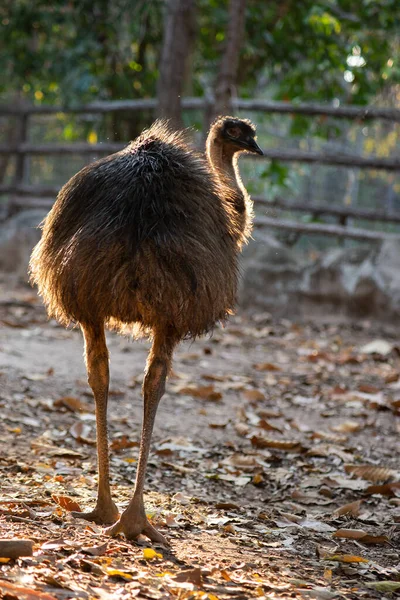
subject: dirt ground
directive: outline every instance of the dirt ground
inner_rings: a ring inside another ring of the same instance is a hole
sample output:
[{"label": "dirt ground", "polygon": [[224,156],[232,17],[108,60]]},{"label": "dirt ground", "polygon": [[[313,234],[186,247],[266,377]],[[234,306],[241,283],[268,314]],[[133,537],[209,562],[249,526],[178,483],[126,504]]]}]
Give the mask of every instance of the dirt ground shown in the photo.
[{"label": "dirt ground", "polygon": [[[101,527],[72,518],[70,511],[93,506],[96,493],[96,462],[94,408],[82,357],[82,340],[79,330],[65,330],[48,319],[33,290],[4,278],[0,280],[0,549],[2,540],[28,539],[33,543],[33,555],[12,559],[0,556],[0,598],[11,600],[90,598],[125,600],[132,598],[221,600],[303,598],[389,598],[400,595],[400,364],[399,329],[369,322],[345,323],[332,316],[318,322],[275,320],[268,314],[237,314],[225,329],[217,328],[211,337],[179,347],[165,395],[159,409],[148,470],[146,508],[153,523],[169,538],[170,548],[155,546],[144,538],[137,543],[105,537]],[[127,504],[133,487],[140,432],[142,374],[149,345],[110,334],[111,382],[109,413],[112,489],[120,509]]]}]

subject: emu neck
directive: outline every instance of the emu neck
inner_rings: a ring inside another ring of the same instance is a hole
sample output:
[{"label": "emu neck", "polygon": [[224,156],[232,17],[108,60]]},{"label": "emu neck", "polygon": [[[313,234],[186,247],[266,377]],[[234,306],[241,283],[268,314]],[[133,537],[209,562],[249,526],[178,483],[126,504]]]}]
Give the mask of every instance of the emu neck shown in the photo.
[{"label": "emu neck", "polygon": [[212,169],[222,185],[228,187],[234,201],[235,206],[238,211],[242,212],[246,209],[245,196],[245,191],[239,174],[237,158],[238,155],[218,141],[211,137],[207,141],[207,158]]}]

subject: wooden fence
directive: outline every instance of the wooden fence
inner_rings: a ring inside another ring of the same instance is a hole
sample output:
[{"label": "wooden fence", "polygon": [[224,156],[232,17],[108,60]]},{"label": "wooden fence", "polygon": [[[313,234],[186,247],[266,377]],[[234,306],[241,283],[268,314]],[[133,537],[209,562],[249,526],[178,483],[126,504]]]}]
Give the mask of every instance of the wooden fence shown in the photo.
[{"label": "wooden fence", "polygon": [[[24,207],[37,207],[50,208],[58,191],[55,186],[31,185],[27,184],[27,156],[34,155],[90,154],[95,155],[107,154],[123,148],[126,144],[114,143],[57,143],[35,144],[29,142],[30,117],[38,115],[66,113],[81,114],[95,114],[117,112],[135,112],[155,109],[157,100],[151,99],[140,100],[97,102],[82,106],[62,107],[58,106],[6,105],[0,106],[0,116],[12,116],[19,120],[18,134],[12,144],[0,144],[0,155],[16,155],[14,178],[12,184],[0,184],[0,194],[7,194],[9,198],[5,216]],[[256,202],[268,209],[302,212],[317,216],[324,215],[334,216],[338,221],[338,225],[314,223],[308,224],[276,218],[259,216],[256,220],[256,226],[265,227],[310,234],[316,233],[344,238],[378,241],[390,237],[395,237],[400,239],[400,235],[347,227],[347,222],[349,218],[377,221],[384,223],[400,223],[400,213],[395,214],[379,211],[358,209],[350,207],[313,204],[305,201],[293,202],[279,199],[271,203],[264,198],[255,198]],[[288,114],[312,116],[318,115],[352,120],[361,123],[368,120],[379,119],[400,124],[400,110],[386,108],[355,106],[329,106],[312,103],[295,104],[260,100],[247,100],[237,99],[234,103],[234,110],[257,111],[273,114]],[[351,154],[334,152],[324,153],[282,149],[265,150],[265,158],[288,162],[317,163],[353,168],[384,170],[392,172],[400,172],[400,157],[392,158],[380,158],[356,156]],[[187,98],[182,101],[183,108],[187,110],[207,110],[211,99]]]}]

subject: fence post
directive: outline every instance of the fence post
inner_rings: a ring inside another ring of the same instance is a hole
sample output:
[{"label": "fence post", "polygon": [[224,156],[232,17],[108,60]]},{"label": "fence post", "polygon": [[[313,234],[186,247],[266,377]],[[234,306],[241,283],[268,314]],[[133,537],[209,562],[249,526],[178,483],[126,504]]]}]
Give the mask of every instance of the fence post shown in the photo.
[{"label": "fence post", "polygon": [[[18,151],[16,158],[15,178],[14,179],[15,186],[17,187],[22,184],[27,182],[26,161],[26,156],[25,152]],[[28,141],[28,121],[29,117],[28,113],[24,112],[21,116],[19,120],[18,134],[16,140],[17,146],[21,145]]]},{"label": "fence post", "polygon": [[[27,172],[26,165],[27,165],[25,152],[18,150],[16,154],[16,158],[14,178],[14,187],[17,188],[27,182]],[[17,148],[28,141],[28,123],[29,113],[23,112],[17,122],[15,141]],[[15,195],[10,195],[6,211],[8,217],[18,210],[18,193],[17,189]]]}]

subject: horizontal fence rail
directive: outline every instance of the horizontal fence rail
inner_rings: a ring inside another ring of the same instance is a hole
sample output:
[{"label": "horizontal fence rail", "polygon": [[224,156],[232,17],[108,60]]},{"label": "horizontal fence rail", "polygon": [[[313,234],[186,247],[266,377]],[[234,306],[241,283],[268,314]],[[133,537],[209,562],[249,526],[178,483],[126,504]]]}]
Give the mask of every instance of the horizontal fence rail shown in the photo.
[{"label": "horizontal fence rail", "polygon": [[[307,213],[316,216],[326,215],[344,218],[351,218],[378,222],[395,223],[400,223],[400,213],[390,213],[368,209],[355,208],[350,206],[339,206],[325,205],[314,203],[309,203],[304,200],[296,201],[292,201],[279,198],[270,201],[264,197],[251,195],[256,209],[262,207],[266,213],[278,210]],[[23,207],[50,208],[61,187],[59,186],[34,186],[28,185],[22,186],[14,186],[0,185],[0,193],[11,193],[16,195],[15,201],[17,205]]]},{"label": "horizontal fence rail", "polygon": [[356,228],[325,224],[300,223],[282,219],[277,219],[261,216],[257,216],[255,222],[256,227],[270,228],[300,233],[315,234],[351,239],[362,241],[381,241],[389,239],[400,241],[400,234],[394,234],[378,231],[372,231]]},{"label": "horizontal fence rail", "polygon": [[[381,158],[359,157],[344,153],[326,153],[281,149],[263,149],[264,157],[256,157],[257,160],[269,159],[285,162],[294,162],[315,163],[339,166],[350,168],[374,169],[379,170],[400,171],[400,158]],[[128,143],[112,143],[108,142],[95,144],[77,142],[64,144],[51,143],[45,144],[37,144],[25,143],[17,145],[0,144],[0,155],[15,154],[21,155],[66,154],[107,154],[119,151],[126,147]]]},{"label": "horizontal fence rail", "polygon": [[39,195],[43,197],[55,197],[60,189],[61,186],[53,186],[31,185],[4,184],[0,184],[0,194],[14,194],[18,196],[32,196]]},{"label": "horizontal fence rail", "polygon": [[[259,111],[267,113],[288,114],[296,114],[312,116],[318,115],[339,118],[362,120],[379,119],[400,122],[400,109],[369,106],[338,106],[314,103],[304,103],[300,104],[263,100],[233,99],[232,104],[235,110]],[[69,113],[93,114],[100,113],[128,111],[134,112],[146,110],[154,110],[158,104],[155,98],[118,101],[100,101],[78,106],[25,105],[27,104],[0,105],[0,115],[23,115]],[[215,102],[212,98],[182,98],[182,108],[188,110],[204,110]]]},{"label": "horizontal fence rail", "polygon": [[297,201],[290,201],[280,198],[269,201],[266,198],[258,196],[252,196],[255,206],[261,205],[265,208],[267,212],[275,209],[298,212],[308,213],[315,216],[326,215],[344,218],[351,218],[363,220],[384,222],[391,223],[400,223],[400,213],[390,213],[368,209],[355,208],[345,206],[323,205],[315,203],[309,203],[303,200]]},{"label": "horizontal fence rail", "polygon": [[[315,163],[339,166],[350,168],[358,167],[364,169],[371,169],[395,171],[400,170],[400,158],[386,159],[363,157],[359,157],[344,153],[325,153],[283,149],[275,150],[263,149],[264,157],[269,159],[278,160],[285,162],[294,162]],[[262,156],[257,159],[262,161]]]},{"label": "horizontal fence rail", "polygon": [[92,144],[84,142],[62,143],[48,143],[40,144],[24,143],[17,145],[12,145],[0,144],[0,155],[11,154],[30,154],[34,155],[47,154],[99,154],[116,152],[122,149],[128,145],[128,142],[122,143],[118,143],[108,142]]}]

